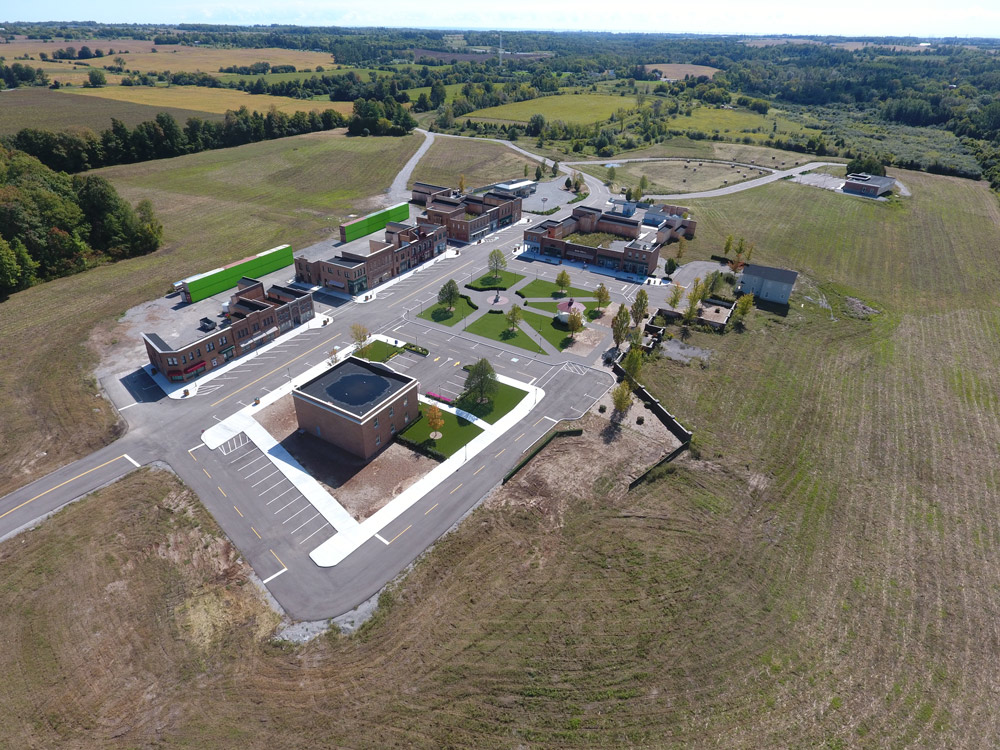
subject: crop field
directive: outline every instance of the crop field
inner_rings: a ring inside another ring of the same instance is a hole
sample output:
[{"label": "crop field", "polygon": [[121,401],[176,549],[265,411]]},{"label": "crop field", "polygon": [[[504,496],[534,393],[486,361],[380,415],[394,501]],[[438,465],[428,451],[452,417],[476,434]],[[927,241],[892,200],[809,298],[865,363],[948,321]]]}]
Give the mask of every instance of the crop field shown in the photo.
[{"label": "crop field", "polygon": [[156,106],[111,100],[100,97],[70,97],[46,88],[23,88],[4,92],[0,114],[0,135],[12,134],[23,128],[32,127],[43,127],[55,130],[71,130],[88,129],[98,132],[111,126],[111,117],[117,118],[132,128],[141,122],[154,119],[157,114],[164,111],[170,113],[182,126],[190,116],[214,120],[221,119],[221,114],[210,113],[183,108]]},{"label": "crop field", "polygon": [[648,72],[658,69],[663,74],[663,78],[680,80],[689,75],[696,77],[703,76],[714,77],[715,73],[719,72],[719,69],[709,66],[689,64],[663,63],[656,63],[652,64],[645,64],[644,69]]},{"label": "crop field", "polygon": [[409,187],[415,182],[423,182],[435,185],[457,187],[461,175],[465,176],[467,188],[471,189],[510,179],[523,179],[525,164],[529,167],[530,176],[534,178],[534,171],[539,163],[503,145],[483,140],[460,139],[437,135],[434,142],[414,169]]},{"label": "crop field", "polygon": [[[20,354],[0,361],[0,463],[0,493],[6,492],[107,442],[114,435],[116,419],[105,400],[93,398],[97,388],[90,375],[97,357],[87,343],[92,336],[103,336],[101,347],[115,346],[114,321],[130,307],[164,294],[173,281],[284,243],[300,248],[328,236],[350,214],[372,211],[371,197],[382,193],[418,146],[418,136],[398,138],[348,138],[337,132],[323,132],[157,161],[100,170],[131,204],[149,197],[165,227],[164,246],[154,254],[105,266],[24,290],[0,304],[0,341]],[[68,311],[67,298],[87,300]]]},{"label": "crop field", "polygon": [[[636,162],[625,162],[616,167],[615,182],[616,186],[637,188],[643,175],[648,181],[647,195],[668,194],[676,194],[714,189],[738,183],[761,176],[756,170],[750,171],[724,164],[683,160]],[[606,181],[609,169],[601,166],[580,166],[580,170]]]},{"label": "crop field", "polygon": [[250,111],[267,112],[273,104],[280,111],[290,114],[299,111],[334,109],[348,115],[354,110],[350,102],[319,102],[267,95],[253,95],[243,91],[190,86],[151,87],[139,86],[113,86],[93,89],[76,88],[58,90],[58,94],[90,97],[106,100],[144,105],[160,109],[168,107],[188,109],[223,114],[228,110],[236,110],[245,105]]},{"label": "crop field", "polygon": [[[705,367],[692,367],[663,359],[645,364],[642,379],[695,433],[694,449],[630,493],[624,488],[649,440],[589,416],[582,437],[555,441],[384,594],[377,615],[354,636],[331,635],[301,647],[266,639],[273,620],[211,518],[171,475],[142,471],[68,508],[30,534],[1,544],[0,604],[13,614],[3,621],[0,745],[282,747],[369,744],[428,747],[711,746],[724,747],[981,747],[1000,734],[1000,701],[993,686],[1000,649],[996,446],[1000,444],[1000,316],[992,293],[1000,281],[993,243],[1000,207],[984,183],[900,172],[914,197],[882,204],[783,182],[697,205],[698,238],[688,244],[691,256],[708,256],[730,232],[756,243],[754,260],[797,268],[803,275],[786,316],[754,311],[745,333],[690,333],[690,343],[713,351]],[[881,311],[868,320],[851,313],[850,295]],[[625,424],[646,412],[633,405]]]},{"label": "crop field", "polygon": [[130,42],[126,47],[131,53],[121,55],[125,60],[127,69],[145,72],[168,70],[174,72],[178,71],[217,73],[220,68],[232,66],[249,66],[256,62],[268,62],[272,65],[293,65],[297,68],[315,68],[316,64],[327,68],[335,62],[329,53],[275,48],[216,48],[203,46],[161,45],[140,51]]},{"label": "crop field", "polygon": [[635,97],[619,97],[597,94],[564,94],[556,96],[549,96],[477,110],[466,116],[474,120],[488,120],[520,122],[527,122],[533,114],[542,114],[548,121],[561,120],[567,123],[580,124],[587,124],[605,120],[613,113],[622,108],[633,108],[635,104]]}]

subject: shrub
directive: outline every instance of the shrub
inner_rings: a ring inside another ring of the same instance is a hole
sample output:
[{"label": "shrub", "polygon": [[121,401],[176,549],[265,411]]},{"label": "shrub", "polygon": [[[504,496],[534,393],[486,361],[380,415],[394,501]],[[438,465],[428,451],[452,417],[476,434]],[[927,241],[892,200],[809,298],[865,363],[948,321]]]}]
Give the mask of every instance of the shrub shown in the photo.
[{"label": "shrub", "polygon": [[644,424],[644,415],[639,415],[636,420],[636,424],[640,425]]},{"label": "shrub", "polygon": [[409,343],[404,343],[403,348],[408,351],[415,353],[422,356],[429,356],[429,350],[425,348],[415,344]]},{"label": "shrub", "polygon": [[598,409],[599,413],[603,414],[607,411],[607,407],[605,404],[601,404]]}]

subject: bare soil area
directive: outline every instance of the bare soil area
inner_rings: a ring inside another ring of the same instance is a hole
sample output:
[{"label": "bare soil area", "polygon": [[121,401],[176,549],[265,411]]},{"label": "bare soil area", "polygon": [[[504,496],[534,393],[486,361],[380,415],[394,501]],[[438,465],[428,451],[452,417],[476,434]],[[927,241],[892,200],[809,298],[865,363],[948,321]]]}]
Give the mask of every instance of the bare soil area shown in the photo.
[{"label": "bare soil area", "polygon": [[261,411],[255,418],[339,503],[359,521],[368,518],[437,465],[434,460],[420,455],[397,443],[392,443],[374,458],[367,462],[307,433],[299,433],[292,398],[289,394]]}]

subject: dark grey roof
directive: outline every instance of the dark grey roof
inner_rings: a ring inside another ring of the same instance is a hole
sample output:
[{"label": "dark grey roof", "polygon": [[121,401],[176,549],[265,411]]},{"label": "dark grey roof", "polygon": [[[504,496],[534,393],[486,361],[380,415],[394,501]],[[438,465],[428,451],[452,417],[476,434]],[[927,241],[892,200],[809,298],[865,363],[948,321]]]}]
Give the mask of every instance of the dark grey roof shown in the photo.
[{"label": "dark grey roof", "polygon": [[144,333],[143,335],[161,354],[172,350],[170,346],[157,334],[153,333]]},{"label": "dark grey roof", "polygon": [[751,264],[744,265],[742,272],[744,276],[750,275],[767,280],[774,281],[781,283],[794,284],[797,278],[797,272],[789,270]]},{"label": "dark grey roof", "polygon": [[351,356],[297,389],[314,399],[332,405],[361,419],[378,405],[416,381],[412,378],[397,373],[387,366],[367,361]]},{"label": "dark grey roof", "polygon": [[894,178],[872,175],[864,173],[850,174],[847,177],[847,183],[874,185],[881,189],[892,188],[896,182]]}]

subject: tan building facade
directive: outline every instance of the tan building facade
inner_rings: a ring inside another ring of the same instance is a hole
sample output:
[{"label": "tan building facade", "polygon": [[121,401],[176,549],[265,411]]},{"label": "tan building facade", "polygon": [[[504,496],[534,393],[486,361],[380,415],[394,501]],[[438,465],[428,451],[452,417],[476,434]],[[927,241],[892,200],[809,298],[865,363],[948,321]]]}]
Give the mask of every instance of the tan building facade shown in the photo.
[{"label": "tan building facade", "polygon": [[348,357],[311,381],[293,390],[293,401],[299,428],[352,454],[367,460],[387,446],[395,436],[419,416],[418,381],[396,372],[386,365],[367,361],[356,357]]}]

